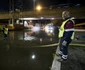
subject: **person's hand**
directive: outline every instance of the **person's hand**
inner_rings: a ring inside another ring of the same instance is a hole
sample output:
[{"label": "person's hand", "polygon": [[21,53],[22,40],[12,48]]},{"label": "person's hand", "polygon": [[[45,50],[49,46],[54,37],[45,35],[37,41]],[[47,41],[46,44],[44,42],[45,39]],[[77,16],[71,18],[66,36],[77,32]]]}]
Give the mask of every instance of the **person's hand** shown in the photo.
[{"label": "person's hand", "polygon": [[64,40],[62,43],[63,46],[66,46],[67,42],[67,41]]}]

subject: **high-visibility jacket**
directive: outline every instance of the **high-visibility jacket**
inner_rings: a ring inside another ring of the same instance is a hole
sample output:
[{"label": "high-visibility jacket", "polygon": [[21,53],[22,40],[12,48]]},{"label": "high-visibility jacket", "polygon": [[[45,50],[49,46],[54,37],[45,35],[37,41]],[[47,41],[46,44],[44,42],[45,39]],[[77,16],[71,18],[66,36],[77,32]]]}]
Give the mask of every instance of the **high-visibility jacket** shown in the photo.
[{"label": "high-visibility jacket", "polygon": [[70,20],[75,24],[74,19],[73,21],[70,17],[70,19],[65,20],[62,24],[59,30],[59,34],[58,37],[61,38],[63,37],[65,31],[66,32],[73,31],[73,33],[71,37],[71,39],[74,39],[74,28],[70,29],[64,29],[65,24]]},{"label": "high-visibility jacket", "polygon": [[8,34],[8,28],[5,28],[4,30],[4,34]]}]

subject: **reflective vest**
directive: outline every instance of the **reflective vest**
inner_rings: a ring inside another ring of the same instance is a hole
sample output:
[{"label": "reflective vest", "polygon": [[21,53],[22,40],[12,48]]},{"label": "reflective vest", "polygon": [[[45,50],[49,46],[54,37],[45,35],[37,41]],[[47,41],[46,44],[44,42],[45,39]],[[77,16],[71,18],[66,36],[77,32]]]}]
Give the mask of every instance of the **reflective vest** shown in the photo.
[{"label": "reflective vest", "polygon": [[4,30],[4,34],[8,34],[8,28],[5,28]]},{"label": "reflective vest", "polygon": [[[75,31],[74,30],[74,28],[70,29],[64,29],[65,24],[70,20],[75,24],[75,23],[71,18],[66,20],[62,23],[62,24],[59,30],[59,35],[58,36],[59,38],[63,37],[64,32],[67,31],[65,32],[71,31]],[[71,37],[71,39],[74,39],[74,32],[73,33]]]}]

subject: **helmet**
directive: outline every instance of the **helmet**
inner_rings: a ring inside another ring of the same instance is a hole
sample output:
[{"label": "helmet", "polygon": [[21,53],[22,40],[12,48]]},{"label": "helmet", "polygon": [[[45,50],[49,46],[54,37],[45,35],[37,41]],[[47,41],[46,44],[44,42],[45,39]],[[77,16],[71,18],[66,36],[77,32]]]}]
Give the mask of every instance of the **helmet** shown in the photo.
[{"label": "helmet", "polygon": [[65,19],[70,17],[70,15],[69,11],[63,11],[62,14],[62,18]]}]

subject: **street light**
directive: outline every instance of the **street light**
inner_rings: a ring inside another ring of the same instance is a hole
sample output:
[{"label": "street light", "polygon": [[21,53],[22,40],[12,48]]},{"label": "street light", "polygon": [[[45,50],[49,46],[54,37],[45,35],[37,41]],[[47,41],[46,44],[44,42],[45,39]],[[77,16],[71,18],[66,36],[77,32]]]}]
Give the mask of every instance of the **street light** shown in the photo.
[{"label": "street light", "polygon": [[36,8],[36,10],[40,11],[42,8],[39,4]]}]

